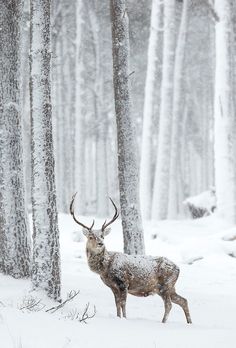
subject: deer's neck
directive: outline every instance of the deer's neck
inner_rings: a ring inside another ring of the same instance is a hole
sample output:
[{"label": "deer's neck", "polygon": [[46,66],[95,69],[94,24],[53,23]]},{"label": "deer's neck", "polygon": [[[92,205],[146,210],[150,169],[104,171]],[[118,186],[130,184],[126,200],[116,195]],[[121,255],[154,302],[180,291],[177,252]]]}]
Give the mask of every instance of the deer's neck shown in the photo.
[{"label": "deer's neck", "polygon": [[87,249],[86,251],[87,255],[88,263],[90,269],[94,272],[100,274],[102,274],[106,271],[109,258],[109,254],[105,249],[99,253],[94,253],[90,250]]}]

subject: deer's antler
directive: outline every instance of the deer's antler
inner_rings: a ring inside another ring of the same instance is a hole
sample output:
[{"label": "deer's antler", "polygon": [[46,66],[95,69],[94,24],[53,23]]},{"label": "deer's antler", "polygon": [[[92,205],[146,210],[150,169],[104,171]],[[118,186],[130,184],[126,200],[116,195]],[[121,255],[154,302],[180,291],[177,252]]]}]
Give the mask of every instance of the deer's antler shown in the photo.
[{"label": "deer's antler", "polygon": [[74,203],[75,197],[77,193],[76,193],[72,196],[72,200],[70,204],[70,213],[72,216],[75,222],[84,228],[90,231],[91,231],[94,225],[95,221],[93,219],[92,225],[89,227],[85,225],[78,220],[76,219],[74,211]]},{"label": "deer's antler", "polygon": [[111,224],[117,219],[119,215],[118,210],[115,204],[111,198],[109,196],[109,198],[113,205],[115,210],[115,213],[112,219],[107,223],[106,224],[106,219],[102,226],[102,232]]}]

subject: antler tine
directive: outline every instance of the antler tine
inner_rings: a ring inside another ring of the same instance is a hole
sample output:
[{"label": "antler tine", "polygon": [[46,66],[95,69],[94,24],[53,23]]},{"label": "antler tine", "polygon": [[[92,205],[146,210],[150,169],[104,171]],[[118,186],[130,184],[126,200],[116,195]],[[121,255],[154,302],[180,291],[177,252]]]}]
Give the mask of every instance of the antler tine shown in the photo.
[{"label": "antler tine", "polygon": [[72,199],[70,205],[70,214],[73,215],[74,213],[74,203],[75,197],[77,193],[77,191],[72,197]]},{"label": "antler tine", "polygon": [[113,205],[115,210],[115,213],[112,219],[107,223],[106,224],[106,219],[102,226],[102,231],[106,230],[104,229],[106,228],[111,224],[117,219],[119,215],[118,210],[114,202],[111,198],[110,196],[109,198]]},{"label": "antler tine", "polygon": [[93,222],[91,226],[89,227],[80,222],[78,222],[80,221],[76,219],[74,212],[74,203],[75,197],[77,193],[77,192],[72,196],[72,200],[70,204],[70,213],[72,216],[75,222],[86,229],[91,231],[94,225],[95,221],[93,219]]},{"label": "antler tine", "polygon": [[93,220],[92,224],[89,229],[92,230],[93,226],[94,226],[95,220]]},{"label": "antler tine", "polygon": [[106,222],[106,220],[105,220],[102,226],[102,232],[105,228]]}]

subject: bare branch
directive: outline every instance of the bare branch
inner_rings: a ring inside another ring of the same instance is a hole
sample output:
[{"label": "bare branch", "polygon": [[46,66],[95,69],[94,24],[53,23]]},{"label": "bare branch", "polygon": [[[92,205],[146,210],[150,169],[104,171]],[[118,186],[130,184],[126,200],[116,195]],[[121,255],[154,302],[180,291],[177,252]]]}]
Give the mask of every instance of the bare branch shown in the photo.
[{"label": "bare branch", "polygon": [[23,300],[22,304],[19,308],[19,310],[25,310],[37,312],[43,310],[45,306],[45,305],[41,303],[41,299],[38,299],[31,296],[32,297],[25,297]]},{"label": "bare branch", "polygon": [[93,318],[96,314],[96,308],[94,305],[94,309],[92,314],[89,314],[88,312],[90,304],[88,302],[85,308],[81,318],[78,320],[81,322],[83,322],[87,324],[87,320]]},{"label": "bare branch", "polygon": [[80,311],[78,308],[73,308],[65,317],[66,319],[75,320],[87,324],[87,320],[92,318],[95,316],[96,312],[96,308],[94,305],[93,313],[89,314],[89,308],[90,304],[88,303],[87,303],[83,312],[81,316]]},{"label": "bare branch", "polygon": [[56,311],[60,309],[64,306],[65,306],[65,304],[71,301],[78,295],[80,291],[78,290],[79,291],[72,290],[74,291],[69,291],[71,292],[67,295],[67,299],[62,302],[58,305],[50,308],[45,311],[47,312],[51,312],[51,314],[55,313]]}]

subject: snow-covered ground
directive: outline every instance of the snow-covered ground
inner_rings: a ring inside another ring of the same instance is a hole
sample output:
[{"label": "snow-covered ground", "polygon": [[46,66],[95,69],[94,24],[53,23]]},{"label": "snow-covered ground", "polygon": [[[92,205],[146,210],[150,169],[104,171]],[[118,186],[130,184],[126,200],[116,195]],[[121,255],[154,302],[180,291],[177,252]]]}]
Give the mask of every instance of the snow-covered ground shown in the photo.
[{"label": "snow-covered ground", "polygon": [[[112,291],[103,284],[98,275],[92,273],[87,267],[85,252],[85,240],[70,216],[62,215],[60,219],[62,262],[62,294],[65,299],[69,290],[81,290],[75,299],[53,314],[45,313],[46,309],[54,305],[41,293],[32,292],[30,282],[25,280],[16,280],[0,274],[0,348],[121,348],[226,348],[235,346],[236,336],[235,316],[236,310],[236,258],[227,254],[236,255],[236,241],[226,241],[236,234],[236,228],[229,228],[226,223],[212,216],[198,220],[151,222],[144,223],[146,247],[147,254],[167,256],[180,266],[181,272],[177,285],[177,292],[188,299],[193,323],[192,325],[187,324],[183,312],[178,306],[174,305],[167,323],[162,325],[161,320],[163,313],[163,302],[159,296],[152,296],[145,298],[137,298],[129,295],[127,303],[127,320],[116,318],[116,312]],[[113,226],[111,234],[107,237],[107,248],[111,250],[122,250],[122,237],[120,221],[116,221]],[[96,315],[85,324],[75,319],[77,313],[81,316],[88,301],[91,315],[96,306]],[[29,310],[23,308],[33,298],[40,301],[37,307]],[[86,217],[82,220],[88,223],[92,220]],[[97,220],[97,226],[101,225],[103,221]]]}]

